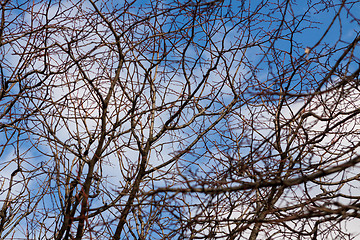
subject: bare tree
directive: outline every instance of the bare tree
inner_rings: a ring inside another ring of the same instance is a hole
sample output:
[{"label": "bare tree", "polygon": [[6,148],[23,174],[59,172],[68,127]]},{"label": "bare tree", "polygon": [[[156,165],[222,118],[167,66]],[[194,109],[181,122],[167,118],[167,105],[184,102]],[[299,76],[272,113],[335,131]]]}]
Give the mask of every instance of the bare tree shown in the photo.
[{"label": "bare tree", "polygon": [[5,239],[294,239],[355,239],[354,229],[349,228],[359,216],[360,194],[358,190],[360,89],[359,84],[359,3],[355,1],[200,1],[48,1],[9,1],[1,1],[0,49],[1,53],[0,132],[1,175],[0,238]]}]

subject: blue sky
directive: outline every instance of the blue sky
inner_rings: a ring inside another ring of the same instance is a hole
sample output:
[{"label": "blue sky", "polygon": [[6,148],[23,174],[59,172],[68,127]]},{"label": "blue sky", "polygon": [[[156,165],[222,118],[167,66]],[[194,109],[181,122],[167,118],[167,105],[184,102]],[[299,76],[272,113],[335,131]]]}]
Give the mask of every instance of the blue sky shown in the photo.
[{"label": "blue sky", "polygon": [[[274,9],[280,1],[224,1],[223,8],[209,8],[201,7],[195,20],[189,12],[194,8],[190,0],[181,11],[174,10],[166,13],[166,17],[145,19],[157,11],[146,10],[153,2],[137,1],[125,16],[121,11],[113,13],[113,8],[123,6],[123,1],[115,1],[113,5],[108,3],[99,8],[113,18],[119,32],[132,26],[135,32],[125,34],[121,39],[121,45],[129,56],[124,66],[129,67],[120,74],[121,82],[128,91],[129,98],[140,95],[136,114],[143,114],[134,130],[140,135],[143,126],[149,126],[150,111],[144,114],[143,109],[150,109],[151,84],[145,81],[146,69],[157,61],[166,50],[166,61],[153,68],[150,74],[156,84],[157,98],[154,105],[160,106],[165,102],[175,101],[168,109],[156,111],[155,132],[159,131],[170,115],[177,111],[186,98],[179,97],[195,89],[200,84],[210,67],[214,66],[220,49],[222,55],[217,68],[211,71],[205,83],[191,99],[191,103],[179,120],[178,125],[190,123],[188,128],[171,132],[157,141],[149,158],[149,169],[169,160],[198,137],[199,133],[216,121],[223,110],[234,98],[234,92],[239,94],[239,101],[233,106],[234,111],[219,121],[217,127],[209,131],[193,148],[192,154],[186,154],[172,166],[172,171],[154,174],[157,178],[143,189],[147,189],[173,183],[177,186],[185,186],[182,177],[176,179],[179,172],[192,181],[197,177],[206,179],[204,186],[217,184],[216,171],[226,173],[226,157],[235,157],[237,162],[259,156],[248,156],[252,151],[251,143],[255,145],[271,134],[274,127],[273,120],[278,102],[280,89],[287,85],[292,74],[296,71],[289,86],[289,93],[308,93],[314,91],[327,72],[326,67],[331,67],[342,53],[343,48],[353,41],[359,30],[359,22],[350,21],[356,13],[360,12],[360,4],[355,1],[351,9],[344,8],[334,21],[328,33],[322,38],[337,12],[330,6],[331,2],[339,5],[340,1],[283,1],[281,11]],[[42,175],[34,176],[34,189],[42,184],[38,180],[53,178],[56,189],[50,191],[39,206],[53,207],[59,204],[59,200],[50,201],[50,195],[55,192],[64,195],[66,184],[57,186],[56,177],[45,174],[55,166],[52,160],[58,152],[63,163],[58,171],[71,172],[75,177],[79,168],[76,152],[90,145],[91,135],[101,134],[97,118],[101,114],[91,104],[97,104],[97,95],[83,83],[87,83],[77,71],[74,66],[58,78],[45,80],[45,84],[53,84],[54,89],[47,98],[58,102],[56,108],[50,104],[48,108],[41,109],[43,116],[18,126],[31,129],[27,134],[18,134],[14,129],[0,128],[0,139],[14,130],[13,143],[5,146],[0,169],[5,179],[13,172],[15,158],[23,157],[24,168],[34,169],[45,164],[39,171]],[[101,55],[103,49],[113,51],[114,40],[103,21],[88,21],[81,30],[81,20],[75,28],[70,27],[71,20],[66,24],[55,19],[53,23],[69,27],[68,32],[57,35],[49,42],[61,44],[73,37],[84,36],[94,23],[98,36],[93,32],[79,42],[83,51],[76,52],[76,56],[80,56],[103,38],[106,43],[94,51],[100,57],[82,62],[90,77],[104,93],[110,84],[106,81],[114,76],[116,53]],[[111,195],[104,194],[102,199],[93,200],[92,208],[107,201],[121,190],[114,188],[118,184],[122,187],[126,184],[120,172],[131,174],[136,173],[136,165],[139,160],[136,144],[125,145],[134,139],[130,133],[124,133],[108,145],[107,155],[98,171],[109,177],[102,183],[110,188]],[[116,86],[108,121],[126,116],[131,106],[122,93],[123,88]],[[4,71],[4,76],[9,77],[20,59],[13,54],[27,41],[26,37],[15,46],[2,46],[2,66],[9,65]],[[24,113],[40,102],[31,98],[39,93],[36,88],[25,100],[14,105],[13,112]],[[265,165],[276,166],[278,157],[265,148],[272,146],[265,144],[258,151],[269,154],[269,158],[256,163],[259,169],[265,169]],[[66,54],[53,52],[52,69],[62,69],[68,59]],[[299,111],[295,106],[303,104],[303,97],[288,97],[290,105],[284,108],[284,120],[290,110]],[[39,120],[47,121],[50,129],[56,130],[51,144],[37,139],[45,139],[47,131]],[[57,117],[48,115],[51,110],[55,114],[73,115],[66,121],[58,121]],[[206,108],[207,115],[201,116],[194,123],[190,122],[193,115]],[[349,63],[348,76],[358,67],[358,58]],[[116,130],[120,132],[130,128],[130,121],[124,117],[124,123]],[[195,204],[200,204],[197,193],[184,198]],[[166,8],[175,7],[178,3],[168,1],[158,6]],[[27,66],[42,68],[41,57]],[[0,110],[4,110],[10,96],[0,100]],[[165,221],[171,215],[165,210],[158,215]],[[84,3],[78,11],[92,9],[90,3]],[[143,18],[144,25],[132,25],[133,20]],[[9,94],[18,93],[20,85],[14,85]],[[230,21],[224,21],[221,16],[238,16]],[[251,126],[251,115],[261,121]],[[265,86],[270,94],[258,94]],[[150,220],[145,212],[151,209],[144,207],[144,220]],[[73,116],[86,116],[90,117],[84,121]],[[186,62],[186,70],[182,71],[182,59]],[[82,103],[78,105],[77,98],[87,98]],[[9,123],[9,118],[3,117],[0,122]],[[55,3],[50,12],[54,14],[57,8]],[[307,57],[305,51],[307,47],[312,50]],[[90,155],[94,153],[94,147],[89,147]],[[148,136],[148,129],[144,129],[143,136]],[[147,85],[141,93],[143,80]],[[147,34],[156,36],[146,40]],[[360,54],[356,47],[354,57]],[[117,143],[119,150],[112,152]],[[64,14],[77,14],[75,10]],[[62,10],[69,6],[65,1]],[[194,186],[204,184],[194,181]],[[109,125],[106,131],[110,131],[113,126]],[[34,79],[43,77],[35,74]],[[108,212],[104,216],[108,217],[112,214]],[[286,24],[280,22],[284,17]],[[7,143],[0,140],[0,145]],[[137,61],[143,64],[132,64]],[[334,76],[332,81],[339,80]],[[218,115],[210,115],[216,111]],[[31,148],[33,143],[37,148]],[[43,45],[40,41],[35,44]]]}]

